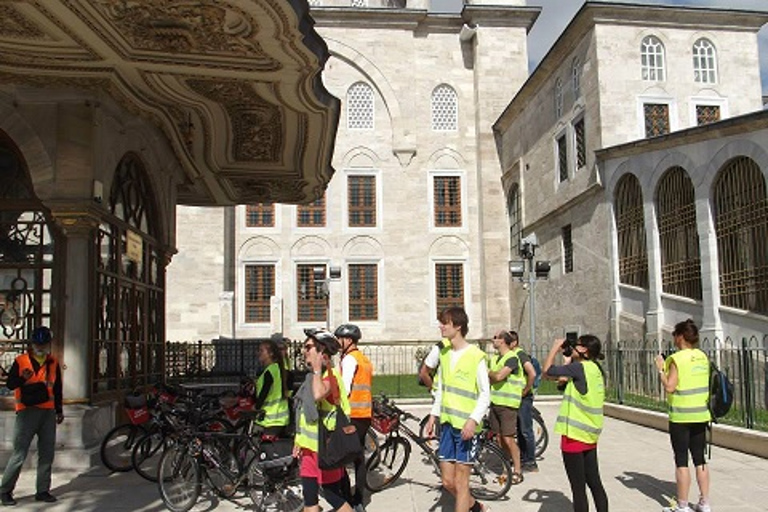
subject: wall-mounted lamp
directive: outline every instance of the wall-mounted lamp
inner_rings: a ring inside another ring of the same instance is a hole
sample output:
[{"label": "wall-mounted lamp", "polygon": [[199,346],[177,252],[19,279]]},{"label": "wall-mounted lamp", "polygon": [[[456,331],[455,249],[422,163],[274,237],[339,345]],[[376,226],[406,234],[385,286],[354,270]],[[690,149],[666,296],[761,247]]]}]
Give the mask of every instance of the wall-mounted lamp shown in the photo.
[{"label": "wall-mounted lamp", "polygon": [[513,260],[509,262],[509,271],[513,278],[522,278],[525,273],[525,261],[521,260]]}]

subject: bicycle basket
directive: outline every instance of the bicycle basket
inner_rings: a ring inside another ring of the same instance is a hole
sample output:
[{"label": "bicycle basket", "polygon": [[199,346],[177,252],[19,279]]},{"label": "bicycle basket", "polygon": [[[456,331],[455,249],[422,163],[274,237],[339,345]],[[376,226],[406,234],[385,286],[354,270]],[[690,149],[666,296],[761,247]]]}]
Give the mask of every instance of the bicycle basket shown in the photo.
[{"label": "bicycle basket", "polygon": [[136,409],[145,408],[147,405],[147,398],[145,394],[139,394],[135,395],[125,395],[125,407],[128,409]]},{"label": "bicycle basket", "polygon": [[150,419],[149,409],[145,406],[146,407],[134,408],[126,408],[126,412],[128,416],[130,422],[135,425],[139,425],[145,423]]},{"label": "bicycle basket", "polygon": [[393,430],[396,429],[399,423],[399,419],[397,415],[391,415],[387,416],[383,415],[374,415],[372,418],[371,425],[375,430],[383,434],[387,434]]}]

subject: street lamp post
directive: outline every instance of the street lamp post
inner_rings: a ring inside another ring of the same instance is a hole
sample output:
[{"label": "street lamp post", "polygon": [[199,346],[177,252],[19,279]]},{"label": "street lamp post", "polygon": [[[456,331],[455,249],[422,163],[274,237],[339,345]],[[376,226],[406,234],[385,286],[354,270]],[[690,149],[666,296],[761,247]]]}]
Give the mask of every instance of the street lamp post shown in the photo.
[{"label": "street lamp post", "polygon": [[538,240],[536,234],[532,233],[520,241],[519,251],[519,255],[523,260],[513,260],[509,262],[509,269],[512,276],[522,282],[524,289],[527,289],[529,296],[529,327],[530,331],[529,335],[531,343],[531,353],[534,353],[536,342],[535,288],[537,280],[542,279],[547,280],[551,266],[549,261],[541,260],[534,262],[535,252],[538,246]]},{"label": "street lamp post", "polygon": [[313,274],[317,295],[323,297],[325,302],[326,318],[326,328],[329,332],[331,329],[330,306],[330,281],[337,281],[341,279],[341,267],[337,267],[333,266],[329,267],[328,275],[326,275],[326,266],[313,266]]}]

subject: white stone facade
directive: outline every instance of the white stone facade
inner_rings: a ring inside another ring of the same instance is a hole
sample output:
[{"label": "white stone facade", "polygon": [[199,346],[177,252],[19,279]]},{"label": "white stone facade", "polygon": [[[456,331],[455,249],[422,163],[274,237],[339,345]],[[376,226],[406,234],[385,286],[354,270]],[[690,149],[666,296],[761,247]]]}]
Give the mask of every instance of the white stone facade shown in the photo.
[{"label": "white stone facade", "polygon": [[[470,338],[486,337],[509,322],[508,228],[498,159],[490,127],[511,96],[527,78],[526,33],[537,10],[516,8],[525,2],[501,2],[508,7],[468,6],[463,15],[431,15],[409,2],[408,8],[366,10],[312,7],[317,29],[333,54],[323,74],[324,85],[343,102],[333,162],[336,172],[326,192],[326,226],[321,228],[297,228],[296,205],[275,205],[275,227],[247,228],[244,206],[235,207],[234,248],[228,264],[234,270],[234,330],[236,337],[262,337],[280,329],[289,337],[301,337],[302,329],[319,323],[297,321],[297,264],[321,264],[342,267],[342,279],[330,282],[330,326],[349,321],[348,280],[350,263],[377,264],[378,319],[358,322],[367,341],[432,340],[437,337],[435,263],[457,263],[463,267],[464,304],[470,317]],[[219,272],[190,272],[191,266],[226,258],[224,228],[216,221],[202,225],[196,219],[200,212],[179,208],[178,224],[192,227],[179,229],[179,254],[191,249],[183,244],[182,233],[195,234],[196,262],[177,260],[169,266],[168,339],[217,337],[218,326],[228,322],[212,317],[219,305]],[[257,263],[275,265],[275,305],[271,310],[282,317],[258,323],[245,322],[245,266]],[[347,187],[349,175],[376,177],[376,227],[349,227]],[[434,177],[439,176],[460,177],[461,226],[448,228],[434,226]],[[374,129],[350,129],[348,125],[348,88],[362,82],[373,90]],[[432,94],[436,87],[447,85],[456,93],[457,130],[432,130]],[[202,302],[193,314],[185,303],[191,295]],[[199,296],[201,278],[210,286],[206,297]],[[478,29],[466,28],[460,37],[465,22]]]},{"label": "white stone facade", "polygon": [[[646,137],[643,102],[669,104],[671,131],[696,126],[695,105],[719,105],[721,118],[744,114],[762,108],[756,33],[767,17],[733,11],[585,4],[494,126],[504,173],[504,190],[509,200],[516,189],[520,195],[520,214],[510,219],[520,227],[521,237],[535,232],[540,244],[534,259],[552,262],[549,280],[536,284],[536,338],[543,343],[567,333],[594,333],[606,341],[620,337],[637,339],[649,334],[645,318],[650,306],[642,297],[624,298],[635,301],[620,318],[615,314],[622,299],[612,288],[614,270],[612,256],[613,214],[596,164],[594,150]],[[718,82],[711,84],[697,83],[694,78],[692,47],[700,38],[707,38],[717,49]],[[641,42],[651,34],[663,43],[665,52],[665,81],[643,80],[641,69]],[[528,292],[516,282],[510,287],[512,326],[526,335],[530,328],[528,318]],[[584,120],[585,165],[576,165],[576,124]],[[557,142],[563,136],[567,149],[567,178],[560,178]],[[570,228],[573,272],[565,272],[564,228]],[[574,86],[574,67],[581,67],[578,83]]]}]

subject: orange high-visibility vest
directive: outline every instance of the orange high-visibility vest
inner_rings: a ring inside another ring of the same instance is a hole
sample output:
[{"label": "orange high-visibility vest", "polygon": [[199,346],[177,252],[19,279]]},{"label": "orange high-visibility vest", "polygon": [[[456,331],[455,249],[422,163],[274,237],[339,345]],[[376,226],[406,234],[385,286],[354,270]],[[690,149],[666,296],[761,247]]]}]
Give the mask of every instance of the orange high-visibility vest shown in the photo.
[{"label": "orange high-visibility vest", "polygon": [[[45,383],[48,391],[48,400],[32,407],[43,409],[54,409],[54,392],[53,388],[56,377],[58,364],[55,358],[49,355],[44,363],[40,366],[39,370],[35,373],[32,363],[31,356],[27,353],[17,356],[16,360],[19,370],[19,376],[25,369],[29,369],[34,374],[24,384],[31,384],[39,382]],[[21,401],[21,386],[14,390],[15,400],[15,411],[21,411],[27,407]]]},{"label": "orange high-visibility vest", "polygon": [[372,365],[369,359],[358,349],[354,349],[346,355],[355,358],[357,366],[352,382],[351,391],[349,398],[351,411],[350,418],[372,418]]}]

